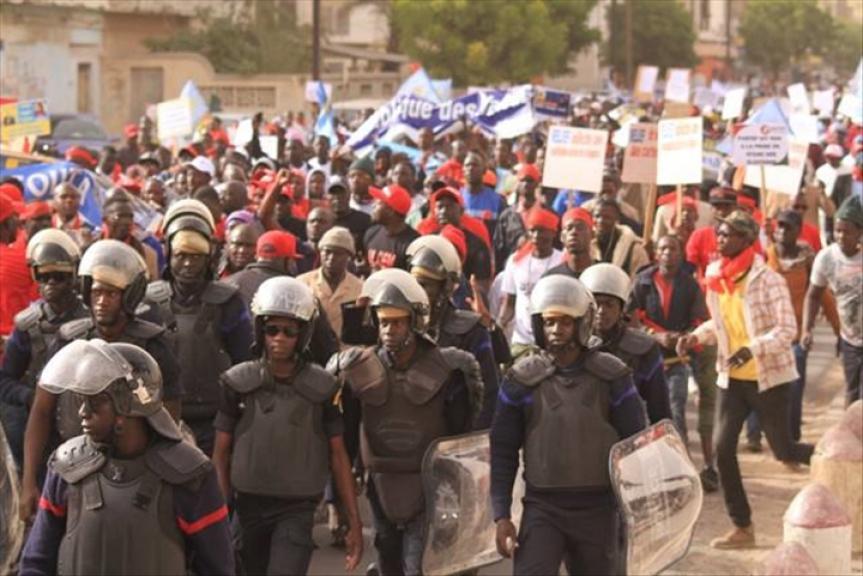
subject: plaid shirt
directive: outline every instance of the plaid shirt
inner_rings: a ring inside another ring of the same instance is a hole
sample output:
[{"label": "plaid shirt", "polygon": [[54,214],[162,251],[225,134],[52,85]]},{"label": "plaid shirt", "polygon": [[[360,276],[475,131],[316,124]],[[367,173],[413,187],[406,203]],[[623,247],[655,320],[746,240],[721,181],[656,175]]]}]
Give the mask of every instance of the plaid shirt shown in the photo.
[{"label": "plaid shirt", "polygon": [[[759,391],[763,392],[769,388],[793,381],[798,377],[792,347],[797,331],[797,324],[787,284],[781,275],[767,267],[761,257],[756,255],[754,263],[749,273],[744,295],[744,319],[749,339],[749,348],[757,365]],[[728,384],[727,358],[735,351],[728,350],[728,336],[722,321],[718,293],[708,289],[706,296],[708,308],[712,319],[699,326],[694,332],[700,343],[718,344],[717,368],[718,376],[717,384],[724,389]],[[709,273],[721,263],[717,260],[708,267]]]}]

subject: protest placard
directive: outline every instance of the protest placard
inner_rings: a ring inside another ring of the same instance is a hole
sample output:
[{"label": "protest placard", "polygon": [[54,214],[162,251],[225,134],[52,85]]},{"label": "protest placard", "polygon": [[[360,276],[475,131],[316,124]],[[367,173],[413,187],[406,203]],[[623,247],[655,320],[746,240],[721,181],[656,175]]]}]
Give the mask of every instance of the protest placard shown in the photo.
[{"label": "protest placard", "polygon": [[820,139],[818,129],[818,117],[806,114],[792,114],[788,120],[791,128],[791,132],[795,137],[800,138],[812,143],[819,143]]},{"label": "protest placard", "polygon": [[765,184],[764,188],[769,191],[793,196],[799,191],[809,145],[805,140],[791,137],[788,143],[788,165],[774,165],[746,167],[744,178],[744,184],[757,188],[762,188],[762,182],[761,175],[764,174]]},{"label": "protest placard", "polygon": [[265,155],[272,159],[277,160],[278,158],[278,136],[274,135],[264,135],[259,137],[259,141],[261,148]]},{"label": "protest placard", "polygon": [[849,93],[844,95],[843,96],[838,107],[837,112],[847,117],[857,124],[861,124],[863,120],[863,103],[859,97]]},{"label": "protest placard", "polygon": [[27,136],[34,136],[50,134],[51,130],[46,100],[40,99],[7,103],[0,106],[0,140],[7,142]]},{"label": "protest placard", "polygon": [[746,95],[747,90],[746,87],[740,87],[729,90],[725,93],[722,114],[722,120],[733,120],[742,116],[744,100]]},{"label": "protest placard", "polygon": [[556,90],[542,86],[533,86],[533,92],[532,103],[534,111],[538,118],[545,119],[550,119],[565,118],[569,115],[571,103],[571,94],[568,92]]},{"label": "protest placard", "polygon": [[834,97],[834,90],[831,88],[826,90],[814,91],[812,99],[814,108],[820,117],[829,117],[832,115],[835,102]]},{"label": "protest placard", "polygon": [[652,184],[656,183],[657,163],[657,125],[650,123],[637,123],[629,125],[629,136],[628,145],[625,149],[623,168],[621,175],[622,183],[637,183]]},{"label": "protest placard", "polygon": [[743,165],[750,166],[783,164],[787,162],[788,144],[788,129],[784,124],[764,123],[743,126],[734,136],[732,159],[735,164],[739,166]]},{"label": "protest placard", "polygon": [[721,95],[704,86],[700,86],[695,88],[695,93],[693,99],[693,104],[703,110],[708,107],[714,110],[719,103]]},{"label": "protest placard", "polygon": [[194,127],[192,109],[190,101],[184,98],[170,100],[162,102],[157,105],[157,119],[158,139],[163,142],[175,138],[185,138],[193,133]]},{"label": "protest placard", "polygon": [[665,101],[688,103],[690,98],[690,69],[670,68],[667,72],[666,76],[665,93]]},{"label": "protest placard", "polygon": [[639,65],[633,94],[636,101],[652,101],[654,97],[654,93],[659,70],[656,66]]},{"label": "protest placard", "polygon": [[787,90],[793,111],[797,113],[810,114],[810,109],[808,95],[804,84],[800,83],[796,83],[788,86]]},{"label": "protest placard", "polygon": [[694,183],[700,183],[702,179],[702,117],[697,117],[687,118],[660,120],[658,124],[657,151],[657,185],[670,185]]},{"label": "protest placard", "polygon": [[598,193],[601,189],[608,134],[606,130],[595,130],[557,125],[552,125],[549,130],[548,147],[546,153],[542,184],[549,187],[570,189]]}]

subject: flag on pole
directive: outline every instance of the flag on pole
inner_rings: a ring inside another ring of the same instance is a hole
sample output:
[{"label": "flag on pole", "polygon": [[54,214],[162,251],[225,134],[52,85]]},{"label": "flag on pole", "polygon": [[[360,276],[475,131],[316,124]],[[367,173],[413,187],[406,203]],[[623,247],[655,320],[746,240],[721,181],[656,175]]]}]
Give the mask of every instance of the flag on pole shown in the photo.
[{"label": "flag on pole", "polygon": [[338,144],[338,138],[335,129],[333,120],[332,101],[328,96],[324,85],[321,81],[317,81],[316,96],[316,102],[318,103],[320,112],[316,121],[314,129],[315,136],[322,135],[327,137],[331,145]]}]

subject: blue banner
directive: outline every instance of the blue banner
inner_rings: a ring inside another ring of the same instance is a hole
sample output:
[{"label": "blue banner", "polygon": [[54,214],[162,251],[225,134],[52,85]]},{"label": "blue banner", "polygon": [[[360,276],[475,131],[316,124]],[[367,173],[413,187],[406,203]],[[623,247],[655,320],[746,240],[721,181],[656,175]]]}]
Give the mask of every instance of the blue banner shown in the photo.
[{"label": "blue banner", "polygon": [[32,164],[12,169],[0,171],[0,178],[9,176],[20,180],[24,186],[24,197],[26,202],[39,201],[51,201],[53,197],[53,189],[62,182],[70,182],[78,188],[82,198],[80,212],[90,226],[98,229],[102,223],[101,208],[105,187],[101,182],[99,176],[70,162],[52,163]]},{"label": "blue banner", "polygon": [[532,104],[536,115],[541,118],[560,119],[564,119],[568,117],[571,105],[571,94],[568,92],[556,90],[540,86],[535,86]]}]

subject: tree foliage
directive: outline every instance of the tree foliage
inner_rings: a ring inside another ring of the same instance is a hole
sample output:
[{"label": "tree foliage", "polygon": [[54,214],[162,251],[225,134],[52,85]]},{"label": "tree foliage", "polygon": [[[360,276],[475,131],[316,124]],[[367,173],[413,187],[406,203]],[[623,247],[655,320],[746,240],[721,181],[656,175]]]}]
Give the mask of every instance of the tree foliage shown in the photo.
[{"label": "tree foliage", "polygon": [[632,59],[633,71],[641,64],[668,68],[673,67],[688,68],[698,64],[698,59],[694,51],[696,37],[693,27],[691,14],[677,1],[636,1],[629,0],[617,4],[614,12],[609,5],[607,13],[609,27],[615,31],[615,35],[607,40],[602,47],[603,61],[618,72],[624,72],[626,67],[625,12],[628,6],[631,11]]},{"label": "tree foliage", "polygon": [[827,53],[834,37],[834,25],[831,16],[820,9],[815,0],[750,0],[747,4],[741,21],[740,32],[744,45],[746,62],[760,67],[776,76],[783,69],[800,62],[808,55],[823,55]]},{"label": "tree foliage", "polygon": [[836,22],[830,48],[827,54],[827,63],[833,66],[842,77],[849,76],[853,74],[863,54],[863,36],[858,25],[847,21]]},{"label": "tree foliage", "polygon": [[570,54],[595,42],[599,34],[587,26],[586,19],[597,0],[576,2],[569,0],[521,0],[515,1],[493,0],[393,0],[390,12],[393,32],[398,41],[399,49],[420,62],[434,76],[452,78],[456,85],[526,82],[536,75],[547,73],[558,73],[566,70]]},{"label": "tree foliage", "polygon": [[207,58],[217,72],[246,74],[267,73],[291,73],[308,71],[311,61],[311,34],[309,28],[297,26],[295,8],[291,2],[276,0],[265,2],[246,0],[229,15],[214,16],[207,10],[199,12],[197,20],[201,24],[194,29],[183,30],[166,39],[151,38],[144,42],[153,52],[178,51],[187,51],[199,53]]}]

